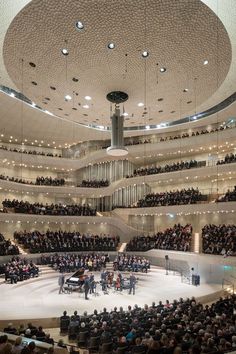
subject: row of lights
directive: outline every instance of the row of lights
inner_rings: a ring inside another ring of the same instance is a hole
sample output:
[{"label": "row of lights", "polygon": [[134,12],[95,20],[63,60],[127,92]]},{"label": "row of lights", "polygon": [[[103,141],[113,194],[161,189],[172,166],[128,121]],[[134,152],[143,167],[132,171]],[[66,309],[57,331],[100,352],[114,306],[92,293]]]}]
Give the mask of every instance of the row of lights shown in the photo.
[{"label": "row of lights", "polygon": [[[193,215],[210,214],[214,214],[227,213],[225,214],[231,213],[235,213],[235,210],[231,209],[233,210],[227,210],[209,211],[200,211],[202,212],[197,211],[185,213],[184,212],[176,213],[177,216],[186,216]],[[154,214],[138,214],[132,215],[136,217],[156,216],[160,217],[161,216],[168,216],[172,218],[176,215],[173,213],[156,213]]]},{"label": "row of lights", "polygon": [[[195,150],[191,149],[188,151],[178,151],[178,153],[181,153],[192,152]],[[68,148],[70,148],[71,145],[68,145],[68,143],[65,143],[65,147]],[[210,150],[217,147],[215,144],[212,148],[210,145],[209,150]],[[37,143],[38,143],[38,140],[34,140],[36,141],[30,143],[32,144],[30,145],[34,145],[34,142]],[[175,153],[167,153],[168,155],[177,154],[177,152],[173,152]],[[10,136],[9,142],[11,142],[13,138],[13,136]],[[201,150],[205,151],[206,149],[202,147],[200,147],[200,151]],[[225,147],[224,146],[224,145],[220,145],[219,148]],[[0,136],[3,137],[4,137],[4,134],[1,134]],[[228,142],[226,142],[226,145],[230,145],[228,144],[230,143]],[[197,149],[194,151],[199,152],[199,150]],[[41,143],[44,143],[43,139],[42,141],[41,139]],[[229,144],[232,146],[234,145],[233,143]],[[56,149],[57,147],[55,146],[52,148]],[[156,156],[162,156],[162,154],[160,154]],[[24,139],[25,142],[27,142],[27,139]],[[50,144],[47,144],[48,147],[50,147]],[[59,149],[60,148],[63,146],[59,145]],[[137,156],[136,159],[140,158],[142,158]],[[55,144],[55,141],[53,141],[53,144]],[[226,150],[222,150],[223,153]],[[14,140],[17,141],[17,139]],[[24,143],[21,144],[24,145]],[[76,145],[76,143],[73,144]],[[40,147],[40,144],[39,145]]]},{"label": "row of lights", "polygon": [[[30,224],[49,224],[58,224],[77,225],[85,224],[85,222],[68,222],[70,221],[65,222],[61,221],[62,222],[52,221],[32,221],[26,220],[28,221],[23,221],[17,220],[19,221],[10,220],[6,220],[3,222],[8,223],[16,223],[21,224],[25,223]],[[87,224],[91,224],[107,225],[107,222],[87,222]]]}]

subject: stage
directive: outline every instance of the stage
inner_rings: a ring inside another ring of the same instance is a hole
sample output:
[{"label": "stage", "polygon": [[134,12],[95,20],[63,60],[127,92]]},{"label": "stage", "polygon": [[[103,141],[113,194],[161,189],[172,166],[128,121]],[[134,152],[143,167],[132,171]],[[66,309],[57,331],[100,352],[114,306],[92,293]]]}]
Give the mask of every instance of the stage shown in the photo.
[{"label": "stage", "polygon": [[[161,268],[153,266],[148,273],[137,273],[135,274],[138,279],[135,295],[129,295],[127,290],[120,292],[109,290],[109,295],[104,295],[99,285],[98,288],[98,296],[89,295],[89,300],[85,300],[84,295],[77,292],[69,294],[58,294],[59,287],[58,280],[59,273],[44,265],[39,277],[30,279],[13,285],[7,284],[1,278],[0,285],[1,298],[0,315],[1,320],[21,320],[57,318],[61,316],[64,309],[71,315],[76,309],[80,315],[85,311],[91,313],[94,309],[101,310],[106,307],[108,311],[116,306],[119,308],[121,305],[126,310],[128,305],[134,306],[136,304],[140,306],[147,304],[151,305],[154,300],[157,304],[161,299],[164,303],[166,299],[171,300],[195,296],[200,297],[216,293],[221,290],[220,284],[202,284],[197,287],[181,282],[181,275],[175,275],[171,271],[167,276],[165,270]],[[100,279],[100,273],[95,274],[95,279]],[[65,278],[69,277],[68,273]]]}]

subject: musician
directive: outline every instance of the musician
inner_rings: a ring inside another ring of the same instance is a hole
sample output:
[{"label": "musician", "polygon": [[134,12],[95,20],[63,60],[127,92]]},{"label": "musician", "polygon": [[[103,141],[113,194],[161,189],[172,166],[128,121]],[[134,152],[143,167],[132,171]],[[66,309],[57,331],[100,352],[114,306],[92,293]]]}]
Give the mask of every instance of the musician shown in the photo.
[{"label": "musician", "polygon": [[123,287],[123,278],[121,273],[118,273],[116,280],[116,290],[118,290],[122,291]]},{"label": "musician", "polygon": [[90,280],[87,274],[85,277],[84,283],[85,297],[86,300],[90,299],[88,298],[88,294],[90,289]]},{"label": "musician", "polygon": [[89,293],[92,294],[90,293],[94,293],[95,287],[95,281],[94,276],[91,272],[89,279],[90,285],[90,289]]},{"label": "musician", "polygon": [[109,272],[108,275],[108,283],[109,287],[112,287],[113,282],[114,274],[113,272]]},{"label": "musician", "polygon": [[133,295],[135,295],[135,290],[136,278],[132,272],[129,279],[130,284],[129,285],[129,293],[130,295],[133,290]]},{"label": "musician", "polygon": [[60,273],[58,280],[59,290],[59,294],[63,293],[65,292],[63,287],[64,287],[65,280],[65,276],[64,273]]},{"label": "musician", "polygon": [[104,269],[101,274],[101,280],[102,290],[105,292],[107,292],[108,278],[108,274]]}]

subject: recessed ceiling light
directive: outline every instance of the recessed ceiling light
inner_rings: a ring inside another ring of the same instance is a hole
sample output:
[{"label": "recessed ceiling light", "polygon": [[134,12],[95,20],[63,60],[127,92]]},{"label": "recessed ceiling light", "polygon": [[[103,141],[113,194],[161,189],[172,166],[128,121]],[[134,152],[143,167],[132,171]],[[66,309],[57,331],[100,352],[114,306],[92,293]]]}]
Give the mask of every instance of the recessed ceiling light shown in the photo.
[{"label": "recessed ceiling light", "polygon": [[86,104],[82,106],[84,107],[82,108],[84,108],[88,109],[89,107],[90,106]]},{"label": "recessed ceiling light", "polygon": [[162,73],[166,72],[167,69],[165,67],[161,67],[160,70],[161,74]]},{"label": "recessed ceiling light", "polygon": [[144,105],[145,104],[141,102],[139,103],[138,104],[139,107],[143,107]]},{"label": "recessed ceiling light", "polygon": [[84,25],[81,21],[77,21],[75,25],[77,30],[80,31],[82,31],[84,29]]},{"label": "recessed ceiling light", "polygon": [[66,96],[65,94],[65,100],[68,101],[72,99],[72,97],[71,96],[67,94]]},{"label": "recessed ceiling light", "polygon": [[114,49],[115,47],[115,43],[112,42],[108,44],[108,48],[110,49]]},{"label": "recessed ceiling light", "polygon": [[204,60],[203,65],[207,65],[208,64],[208,60]]},{"label": "recessed ceiling light", "polygon": [[86,101],[87,100],[91,100],[91,97],[89,96],[85,96]]},{"label": "recessed ceiling light", "polygon": [[188,89],[186,88],[182,91],[184,92],[188,92]]},{"label": "recessed ceiling light", "polygon": [[123,116],[128,116],[128,114],[129,113],[125,112],[124,111]]},{"label": "recessed ceiling light", "polygon": [[145,51],[142,52],[142,56],[143,58],[147,58],[149,56],[149,52],[145,50]]},{"label": "recessed ceiling light", "polygon": [[65,56],[66,56],[70,53],[69,52],[66,48],[62,48],[64,49],[61,49],[61,53]]}]

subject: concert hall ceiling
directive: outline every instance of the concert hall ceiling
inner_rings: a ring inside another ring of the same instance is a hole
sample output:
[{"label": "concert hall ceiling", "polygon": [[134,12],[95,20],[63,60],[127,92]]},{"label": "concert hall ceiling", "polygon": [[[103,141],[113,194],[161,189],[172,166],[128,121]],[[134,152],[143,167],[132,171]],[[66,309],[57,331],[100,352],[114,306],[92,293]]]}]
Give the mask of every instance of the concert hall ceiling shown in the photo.
[{"label": "concert hall ceiling", "polygon": [[[235,91],[236,73],[236,2],[232,0],[217,1],[209,0],[164,0],[78,0],[59,1],[55,0],[8,0],[0,2],[1,18],[0,42],[2,49],[0,64],[1,84],[23,94],[34,103],[53,115],[46,114],[25,106],[23,114],[18,101],[1,94],[0,105],[1,122],[0,129],[11,130],[12,136],[19,136],[19,124],[24,125],[24,133],[47,138],[56,130],[60,141],[74,139],[80,134],[80,140],[108,138],[109,134],[86,127],[91,125],[99,127],[110,126],[110,106],[106,98],[107,93],[114,90],[128,92],[129,100],[124,104],[125,126],[138,129],[139,126],[168,123],[210,108],[227,98]],[[145,59],[142,54],[145,50],[149,54]],[[229,117],[221,115],[222,120]]]}]

